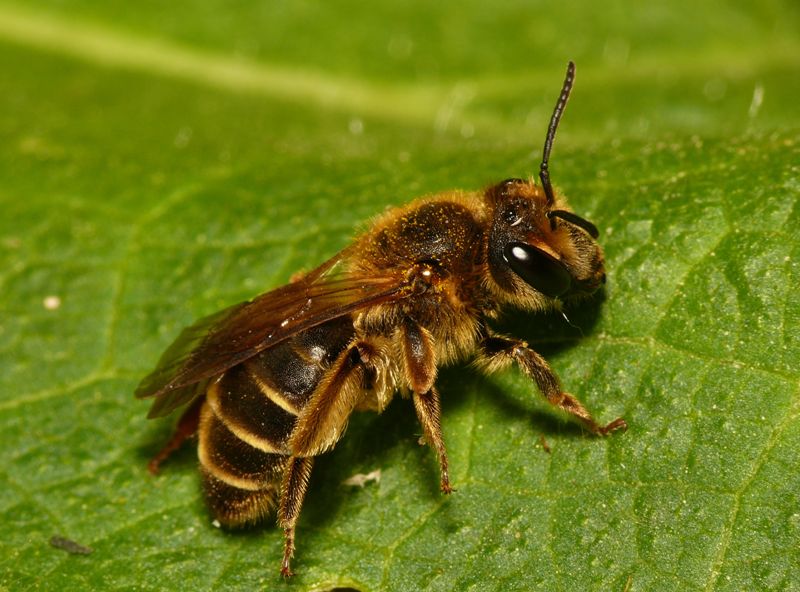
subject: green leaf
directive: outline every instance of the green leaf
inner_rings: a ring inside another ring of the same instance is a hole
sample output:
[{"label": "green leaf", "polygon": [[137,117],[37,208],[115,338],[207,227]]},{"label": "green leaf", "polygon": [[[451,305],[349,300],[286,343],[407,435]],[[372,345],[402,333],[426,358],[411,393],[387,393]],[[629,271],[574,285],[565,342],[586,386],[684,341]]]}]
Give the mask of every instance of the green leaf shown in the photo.
[{"label": "green leaf", "polygon": [[[796,2],[567,3],[562,6],[510,2],[490,9],[486,2],[310,2],[289,4],[184,0],[178,3],[30,0],[0,3],[0,442],[0,589],[183,589],[534,590],[788,590],[800,588],[800,256],[800,40]],[[483,377],[464,365],[442,370],[443,420],[456,494],[440,496],[435,456],[417,443],[420,431],[408,401],[397,398],[383,415],[358,414],[337,449],[318,460],[298,530],[297,577],[284,584],[277,575],[283,535],[272,525],[234,534],[214,528],[203,503],[191,445],[171,459],[158,479],[147,474],[146,463],[170,434],[169,421],[148,422],[132,390],[180,329],[201,316],[279,285],[338,251],[384,207],[450,188],[477,189],[502,178],[532,174],[568,58],[579,65],[576,86],[553,152],[551,174],[578,212],[597,223],[607,253],[609,281],[604,297],[567,311],[572,325],[557,317],[508,314],[502,328],[533,343],[555,366],[565,384],[603,421],[624,415],[631,429],[603,440],[587,436],[547,406],[517,371]],[[48,543],[57,534],[93,548],[91,555],[70,555]],[[358,489],[342,482],[376,470],[382,477]]]}]

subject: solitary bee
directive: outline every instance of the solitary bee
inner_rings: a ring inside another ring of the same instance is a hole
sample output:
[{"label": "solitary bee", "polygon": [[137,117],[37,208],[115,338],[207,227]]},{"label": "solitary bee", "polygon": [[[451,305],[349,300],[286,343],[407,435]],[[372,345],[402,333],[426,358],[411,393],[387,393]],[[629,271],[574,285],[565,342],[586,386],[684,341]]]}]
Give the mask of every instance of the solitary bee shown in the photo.
[{"label": "solitary bee", "polygon": [[590,431],[601,436],[627,426],[622,418],[600,425],[574,396],[563,392],[558,378],[545,360],[522,340],[495,334],[488,324],[506,304],[526,310],[558,309],[562,300],[593,293],[605,280],[603,255],[595,225],[571,212],[549,183],[548,161],[556,130],[574,81],[575,67],[571,61],[545,139],[538,187],[532,180],[508,179],[479,192],[451,191],[423,198],[383,214],[352,245],[289,284],[211,316],[184,330],[135,392],[138,398],[156,397],[148,417],[163,417],[178,408],[188,405],[171,440],[149,465],[152,472],[190,435],[199,433],[198,454],[206,499],[215,518],[224,526],[235,527],[262,520],[275,507],[285,538],[281,575],[290,577],[296,526],[315,457],[332,448],[342,435],[353,410],[383,411],[397,390],[410,395],[427,443],[435,450],[441,468],[441,492],[451,494],[447,453],[441,430],[440,397],[435,385],[438,366],[472,357],[488,373],[516,361],[549,402],[577,418]]}]

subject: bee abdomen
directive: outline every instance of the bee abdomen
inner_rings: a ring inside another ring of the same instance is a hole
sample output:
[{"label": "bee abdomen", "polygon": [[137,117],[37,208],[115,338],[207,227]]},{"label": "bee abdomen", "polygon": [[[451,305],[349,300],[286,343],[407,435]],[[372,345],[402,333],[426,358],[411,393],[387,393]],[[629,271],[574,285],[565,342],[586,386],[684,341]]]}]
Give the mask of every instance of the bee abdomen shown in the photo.
[{"label": "bee abdomen", "polygon": [[294,426],[299,409],[285,398],[284,394],[267,384],[263,379],[251,371],[249,362],[228,370],[221,378],[211,384],[207,390],[207,401],[216,416],[235,437],[245,442],[251,447],[263,452],[283,454],[287,452],[285,444]]},{"label": "bee abdomen", "polygon": [[278,493],[277,486],[287,457],[278,452],[268,452],[253,446],[237,436],[215,412],[213,401],[219,380],[208,389],[206,400],[201,411],[198,451],[203,477],[203,483],[207,501],[216,519],[226,526],[237,526],[256,521],[267,514],[274,505]]},{"label": "bee abdomen", "polygon": [[201,412],[200,425],[200,438],[198,453],[201,465],[222,480],[242,489],[255,490],[270,482],[274,476],[272,466],[283,458],[283,452],[275,447],[267,450],[254,446],[245,439],[238,436],[228,423],[217,415],[212,396],[207,395],[207,400]]},{"label": "bee abdomen", "polygon": [[198,453],[203,474],[206,497],[214,515],[225,526],[236,526],[257,521],[268,513],[276,503],[280,481],[289,453],[287,445],[299,415],[332,362],[353,338],[354,332],[350,318],[334,320],[299,334],[292,339],[267,350],[228,370],[207,387],[205,401],[201,410]]}]

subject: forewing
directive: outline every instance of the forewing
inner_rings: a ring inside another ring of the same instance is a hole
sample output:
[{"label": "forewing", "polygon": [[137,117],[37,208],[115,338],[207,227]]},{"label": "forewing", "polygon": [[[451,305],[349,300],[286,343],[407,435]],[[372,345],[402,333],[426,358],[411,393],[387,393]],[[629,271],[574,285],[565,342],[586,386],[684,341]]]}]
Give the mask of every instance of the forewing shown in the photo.
[{"label": "forewing", "polygon": [[142,380],[136,391],[138,398],[157,397],[148,417],[164,416],[192,399],[199,393],[198,385],[264,350],[304,330],[338,317],[352,313],[366,307],[403,298],[409,293],[402,279],[393,274],[364,276],[338,271],[342,253],[299,280],[205,318],[186,329],[162,356],[155,370]]}]

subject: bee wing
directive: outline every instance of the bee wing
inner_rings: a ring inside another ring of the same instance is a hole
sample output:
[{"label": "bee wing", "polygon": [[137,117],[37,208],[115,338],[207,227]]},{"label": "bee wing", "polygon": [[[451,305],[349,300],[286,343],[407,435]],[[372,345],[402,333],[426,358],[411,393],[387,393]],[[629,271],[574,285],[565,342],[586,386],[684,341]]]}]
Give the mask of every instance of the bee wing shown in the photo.
[{"label": "bee wing", "polygon": [[137,398],[157,397],[147,417],[164,416],[193,399],[208,380],[264,350],[304,330],[372,305],[399,300],[408,294],[405,283],[395,275],[369,276],[340,272],[337,265],[347,256],[342,252],[299,280],[205,318],[184,330],[162,356],[155,370],[141,381],[135,392]]}]

